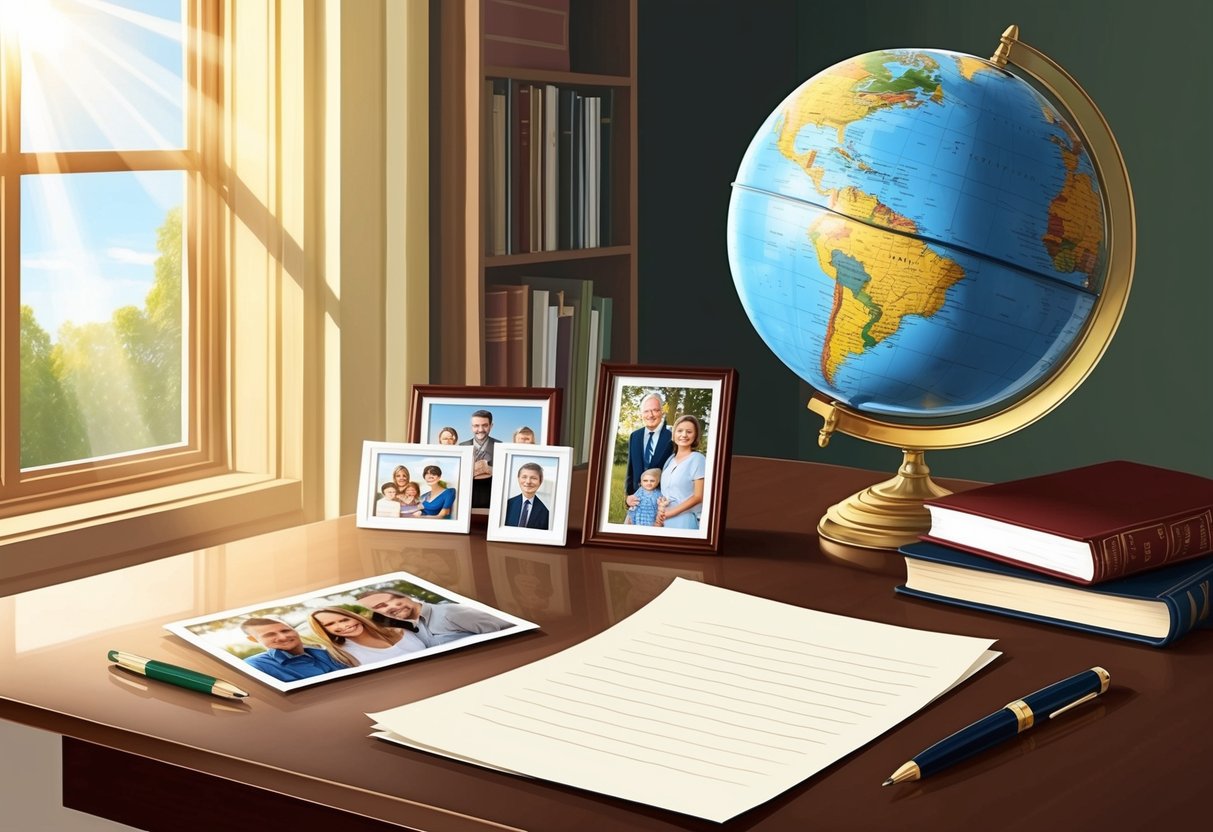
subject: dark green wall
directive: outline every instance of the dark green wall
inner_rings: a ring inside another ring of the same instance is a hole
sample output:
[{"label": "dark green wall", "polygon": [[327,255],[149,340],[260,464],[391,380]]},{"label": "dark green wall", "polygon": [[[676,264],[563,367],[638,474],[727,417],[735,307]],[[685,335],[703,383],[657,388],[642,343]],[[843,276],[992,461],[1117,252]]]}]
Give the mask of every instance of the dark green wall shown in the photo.
[{"label": "dark green wall", "polygon": [[[892,470],[900,457],[894,450],[838,436],[822,450],[814,441],[820,420],[803,410],[809,391],[756,339],[734,292],[723,241],[729,185],[745,147],[765,116],[802,80],[847,57],[880,48],[935,47],[989,57],[1006,25],[1017,23],[1022,39],[1060,63],[1083,85],[1107,118],[1121,146],[1132,183],[1138,220],[1136,272],[1127,311],[1107,354],[1081,388],[1042,421],[1002,440],[973,448],[934,452],[927,458],[935,474],[995,481],[1112,458],[1127,458],[1213,476],[1213,274],[1207,254],[1213,234],[1213,77],[1206,44],[1213,27],[1213,5],[1172,0],[1146,5],[1032,0],[995,6],[939,0],[919,2],[781,3],[667,2],[640,4],[640,357],[643,362],[737,366],[741,381],[733,451]],[[692,315],[691,303],[711,311]]]}]

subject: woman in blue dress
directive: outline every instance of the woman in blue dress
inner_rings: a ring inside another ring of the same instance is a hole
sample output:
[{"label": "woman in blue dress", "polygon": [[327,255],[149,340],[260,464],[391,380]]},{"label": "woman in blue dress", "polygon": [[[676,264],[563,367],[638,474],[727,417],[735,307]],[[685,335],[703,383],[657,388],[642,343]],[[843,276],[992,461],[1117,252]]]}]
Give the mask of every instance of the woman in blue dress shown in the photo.
[{"label": "woman in blue dress", "polygon": [[423,469],[423,478],[431,489],[421,495],[421,517],[443,519],[452,517],[454,503],[456,498],[456,489],[446,487],[441,480],[441,469],[436,465],[429,465]]},{"label": "woman in blue dress", "polygon": [[658,513],[658,525],[667,528],[698,529],[703,500],[706,457],[695,449],[699,443],[701,428],[697,419],[690,415],[683,415],[674,422],[672,434],[675,451],[666,461],[662,470],[661,484],[663,496],[669,502]]}]

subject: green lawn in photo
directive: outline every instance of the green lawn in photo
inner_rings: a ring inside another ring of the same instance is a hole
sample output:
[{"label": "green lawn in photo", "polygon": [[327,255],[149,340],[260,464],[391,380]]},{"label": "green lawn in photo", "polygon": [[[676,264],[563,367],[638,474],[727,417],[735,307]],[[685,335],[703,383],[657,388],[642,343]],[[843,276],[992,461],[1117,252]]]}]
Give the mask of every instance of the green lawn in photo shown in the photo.
[{"label": "green lawn in photo", "polygon": [[605,497],[609,504],[608,521],[612,523],[623,523],[626,515],[626,509],[623,503],[624,485],[626,470],[626,462],[612,465],[611,485],[608,493]]}]

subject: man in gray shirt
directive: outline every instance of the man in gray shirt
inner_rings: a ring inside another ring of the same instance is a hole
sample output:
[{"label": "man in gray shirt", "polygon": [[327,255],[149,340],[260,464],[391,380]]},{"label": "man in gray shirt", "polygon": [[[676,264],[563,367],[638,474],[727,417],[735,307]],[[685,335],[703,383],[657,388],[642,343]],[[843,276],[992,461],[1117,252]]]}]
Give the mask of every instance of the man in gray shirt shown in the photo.
[{"label": "man in gray shirt", "polygon": [[384,617],[386,625],[415,630],[420,639],[429,647],[441,645],[475,634],[494,632],[511,627],[510,623],[481,610],[457,603],[434,605],[393,590],[382,589],[365,592],[356,597],[357,602]]}]

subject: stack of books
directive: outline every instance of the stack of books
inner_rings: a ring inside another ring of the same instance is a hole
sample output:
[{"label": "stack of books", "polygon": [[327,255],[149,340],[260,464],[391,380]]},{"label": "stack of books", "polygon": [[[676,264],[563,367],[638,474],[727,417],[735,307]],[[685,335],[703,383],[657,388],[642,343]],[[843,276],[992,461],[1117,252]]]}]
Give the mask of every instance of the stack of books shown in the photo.
[{"label": "stack of books", "polygon": [[907,567],[907,582],[896,589],[903,594],[1163,646],[1210,621],[1213,574],[1213,479],[1128,461],[1114,461],[983,487],[927,501],[933,525],[921,542],[901,547]]},{"label": "stack of books", "polygon": [[492,386],[527,387],[554,387],[562,390],[561,443],[573,446],[577,464],[587,462],[599,363],[610,359],[612,349],[613,299],[595,295],[592,279],[536,276],[523,276],[514,284],[497,284],[485,288],[485,384]]},{"label": "stack of books", "polygon": [[489,132],[487,167],[489,184],[487,254],[498,255],[590,248],[610,245],[612,234],[612,116],[615,90],[608,87],[591,94],[552,84],[533,84],[510,78],[486,80]]}]

